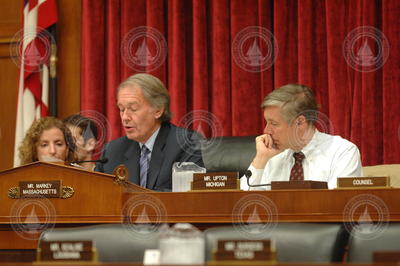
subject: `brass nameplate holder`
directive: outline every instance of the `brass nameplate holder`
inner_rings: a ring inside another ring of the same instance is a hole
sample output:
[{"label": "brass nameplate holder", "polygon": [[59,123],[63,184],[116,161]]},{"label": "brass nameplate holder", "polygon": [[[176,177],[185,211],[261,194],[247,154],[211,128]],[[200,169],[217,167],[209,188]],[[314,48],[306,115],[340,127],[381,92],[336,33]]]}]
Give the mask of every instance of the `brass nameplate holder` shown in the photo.
[{"label": "brass nameplate holder", "polygon": [[387,175],[382,177],[338,177],[337,180],[337,188],[340,189],[349,189],[370,188],[390,188],[390,179]]},{"label": "brass nameplate holder", "polygon": [[193,180],[191,184],[191,189],[194,191],[200,191],[219,190],[217,191],[226,190],[240,190],[240,183],[238,178],[239,172],[215,172],[213,173],[193,173]]},{"label": "brass nameplate holder", "polygon": [[234,264],[238,265],[247,264],[276,264],[276,252],[274,242],[271,242],[271,240],[218,240],[217,249],[213,251],[213,259],[209,264]]},{"label": "brass nameplate holder", "polygon": [[328,189],[327,182],[319,181],[306,180],[302,181],[272,181],[271,184],[271,190],[288,189]]},{"label": "brass nameplate holder", "polygon": [[120,164],[115,168],[113,172],[114,178],[114,182],[118,184],[120,184],[127,181],[129,175],[128,170],[126,166],[122,164]]},{"label": "brass nameplate holder", "polygon": [[26,198],[35,198],[39,197],[52,198],[70,198],[74,193],[74,188],[67,186],[62,186],[61,181],[59,180],[53,180],[49,181],[20,181],[18,187],[13,187],[8,190],[8,197],[13,199]]},{"label": "brass nameplate holder", "polygon": [[94,263],[98,261],[98,258],[96,249],[93,245],[92,241],[41,241],[40,248],[37,249],[37,261],[42,263],[43,262],[47,262],[51,263],[58,262],[92,262]]}]

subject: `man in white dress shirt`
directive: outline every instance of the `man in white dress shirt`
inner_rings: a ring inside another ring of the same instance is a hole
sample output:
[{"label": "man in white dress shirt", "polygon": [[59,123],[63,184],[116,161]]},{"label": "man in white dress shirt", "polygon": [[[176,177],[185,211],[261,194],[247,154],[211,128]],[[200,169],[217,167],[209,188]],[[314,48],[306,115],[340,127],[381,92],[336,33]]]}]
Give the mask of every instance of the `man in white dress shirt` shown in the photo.
[{"label": "man in white dress shirt", "polygon": [[[319,132],[315,127],[318,117],[318,107],[314,94],[310,88],[302,85],[288,84],[273,91],[264,99],[261,106],[263,110],[266,123],[264,134],[256,137],[256,154],[249,168],[252,174],[249,180],[251,185],[268,184],[272,181],[307,180],[323,181],[328,182],[328,189],[336,188],[337,177],[362,176],[362,169],[359,150],[356,145],[340,137]],[[241,180],[241,186],[242,190],[248,190],[247,180],[244,176]],[[268,187],[261,187],[267,190]]]}]

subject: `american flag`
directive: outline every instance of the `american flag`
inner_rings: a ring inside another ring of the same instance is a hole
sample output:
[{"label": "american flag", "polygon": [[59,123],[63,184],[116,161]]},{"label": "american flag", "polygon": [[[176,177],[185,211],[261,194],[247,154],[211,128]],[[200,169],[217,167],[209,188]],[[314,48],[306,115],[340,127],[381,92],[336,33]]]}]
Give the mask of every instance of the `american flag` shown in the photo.
[{"label": "american flag", "polygon": [[25,0],[23,11],[23,28],[19,42],[20,75],[19,80],[16,127],[14,154],[14,166],[20,165],[18,154],[18,148],[27,130],[35,119],[48,115],[49,77],[49,64],[52,36],[45,30],[57,22],[57,10],[55,0]]}]

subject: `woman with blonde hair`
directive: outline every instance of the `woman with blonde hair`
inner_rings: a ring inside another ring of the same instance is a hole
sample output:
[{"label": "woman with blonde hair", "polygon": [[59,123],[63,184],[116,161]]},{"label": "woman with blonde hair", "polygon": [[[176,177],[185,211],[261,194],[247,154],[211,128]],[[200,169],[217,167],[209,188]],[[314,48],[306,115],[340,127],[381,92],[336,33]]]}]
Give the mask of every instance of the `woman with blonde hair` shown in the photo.
[{"label": "woman with blonde hair", "polygon": [[71,163],[74,159],[74,154],[75,146],[69,129],[64,125],[62,121],[54,117],[45,117],[34,121],[28,130],[19,148],[19,156],[21,165],[38,161],[58,162],[63,161]]}]

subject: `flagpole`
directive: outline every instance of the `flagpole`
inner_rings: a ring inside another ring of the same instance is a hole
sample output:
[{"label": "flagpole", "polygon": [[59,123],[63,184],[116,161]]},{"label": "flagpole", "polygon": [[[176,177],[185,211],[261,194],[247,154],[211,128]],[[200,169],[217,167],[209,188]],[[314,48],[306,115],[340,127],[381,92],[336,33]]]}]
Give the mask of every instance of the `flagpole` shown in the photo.
[{"label": "flagpole", "polygon": [[52,116],[56,117],[57,115],[57,74],[56,70],[57,66],[57,49],[56,42],[57,44],[56,33],[56,23],[49,28],[49,31],[54,41],[51,42],[51,50],[49,66],[50,66],[50,78],[49,109],[49,115]]}]

